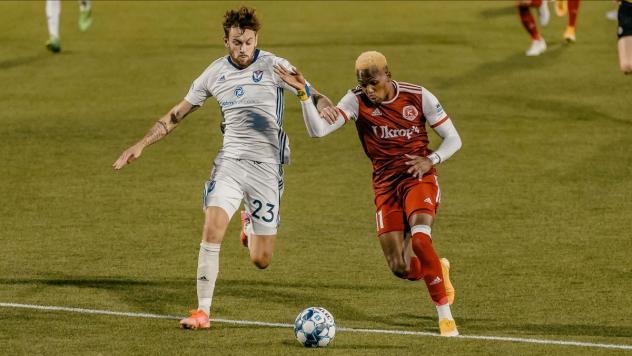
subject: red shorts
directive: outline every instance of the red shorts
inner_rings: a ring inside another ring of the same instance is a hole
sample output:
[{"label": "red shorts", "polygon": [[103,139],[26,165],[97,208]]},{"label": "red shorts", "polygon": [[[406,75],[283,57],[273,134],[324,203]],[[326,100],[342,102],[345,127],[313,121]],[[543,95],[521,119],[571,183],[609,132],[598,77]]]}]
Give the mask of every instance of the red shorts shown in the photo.
[{"label": "red shorts", "polygon": [[405,232],[411,230],[408,223],[410,216],[416,213],[423,213],[431,215],[434,218],[440,202],[440,188],[435,174],[429,174],[424,176],[421,180],[411,177],[402,181],[392,189],[384,193],[376,194],[375,200],[376,210],[376,220],[378,235],[388,232],[395,231],[401,231]]}]

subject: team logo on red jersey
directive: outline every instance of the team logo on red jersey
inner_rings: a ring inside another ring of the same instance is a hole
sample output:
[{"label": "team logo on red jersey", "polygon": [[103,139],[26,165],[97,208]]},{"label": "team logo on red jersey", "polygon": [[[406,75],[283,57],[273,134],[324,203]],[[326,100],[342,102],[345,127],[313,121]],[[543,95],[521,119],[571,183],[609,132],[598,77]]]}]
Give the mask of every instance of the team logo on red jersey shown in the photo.
[{"label": "team logo on red jersey", "polygon": [[409,128],[405,129],[404,128],[400,129],[392,129],[387,126],[372,126],[375,136],[385,139],[391,139],[401,137],[405,137],[409,140],[416,133],[420,133],[418,126],[413,126]]},{"label": "team logo on red jersey", "polygon": [[402,113],[403,117],[408,120],[412,121],[417,118],[417,117],[419,113],[416,107],[412,106],[413,105],[408,105],[403,108]]}]

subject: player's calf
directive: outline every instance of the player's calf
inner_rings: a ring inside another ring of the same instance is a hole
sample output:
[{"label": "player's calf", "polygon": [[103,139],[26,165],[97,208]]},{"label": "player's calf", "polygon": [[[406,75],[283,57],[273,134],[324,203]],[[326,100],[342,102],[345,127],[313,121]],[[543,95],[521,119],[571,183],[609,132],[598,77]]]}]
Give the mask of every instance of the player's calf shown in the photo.
[{"label": "player's calf", "polygon": [[260,269],[264,269],[268,267],[271,262],[273,255],[274,243],[277,235],[258,235],[254,234],[250,234],[249,241],[249,248],[250,256],[251,260],[256,267]]}]

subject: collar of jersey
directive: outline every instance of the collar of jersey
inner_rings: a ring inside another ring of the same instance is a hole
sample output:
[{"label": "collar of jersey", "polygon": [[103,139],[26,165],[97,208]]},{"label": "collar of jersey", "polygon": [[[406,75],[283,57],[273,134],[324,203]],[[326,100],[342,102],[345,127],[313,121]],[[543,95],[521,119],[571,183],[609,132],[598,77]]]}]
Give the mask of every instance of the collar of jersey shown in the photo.
[{"label": "collar of jersey", "polygon": [[392,83],[393,81],[396,90],[396,94],[395,95],[391,100],[387,101],[385,101],[379,104],[389,104],[393,102],[398,98],[399,94],[399,86],[397,81],[393,80]]},{"label": "collar of jersey", "polygon": [[234,67],[239,70],[242,70],[247,68],[251,65],[255,63],[255,62],[258,58],[260,51],[259,49],[256,49],[254,54],[252,63],[247,67],[243,68],[239,67],[236,63],[234,63],[229,54],[227,57],[228,62]]}]

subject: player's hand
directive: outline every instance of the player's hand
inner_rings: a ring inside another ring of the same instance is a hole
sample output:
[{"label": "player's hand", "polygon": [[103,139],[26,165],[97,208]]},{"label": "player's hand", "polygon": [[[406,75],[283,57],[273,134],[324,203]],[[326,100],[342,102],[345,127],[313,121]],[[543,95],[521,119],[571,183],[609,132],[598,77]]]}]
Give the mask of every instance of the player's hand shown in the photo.
[{"label": "player's hand", "polygon": [[294,88],[298,90],[304,90],[306,82],[302,74],[298,69],[294,68],[291,71],[280,65],[274,65],[274,72],[285,82]]},{"label": "player's hand", "polygon": [[329,106],[324,108],[323,108],[320,113],[320,117],[324,119],[327,123],[331,125],[335,123],[339,114],[339,113],[336,107]]},{"label": "player's hand", "polygon": [[134,145],[123,152],[117,160],[113,165],[114,169],[118,170],[122,168],[126,165],[132,162],[141,156],[143,149],[140,145]]},{"label": "player's hand", "polygon": [[421,179],[423,175],[431,169],[433,165],[430,159],[426,157],[406,154],[405,155],[409,160],[405,162],[405,164],[411,166],[407,171],[407,173],[412,174],[415,178]]}]

